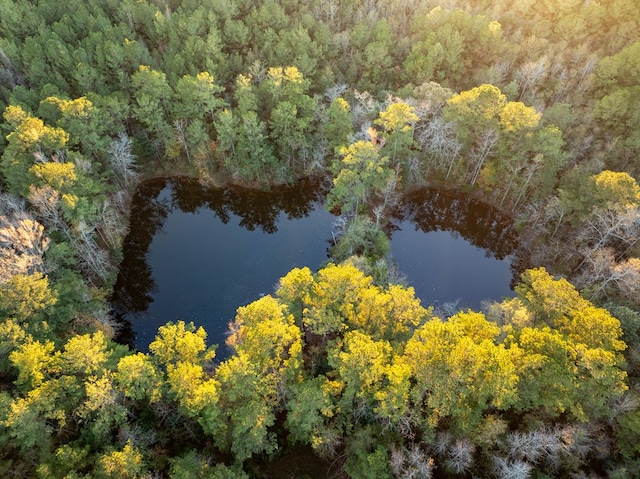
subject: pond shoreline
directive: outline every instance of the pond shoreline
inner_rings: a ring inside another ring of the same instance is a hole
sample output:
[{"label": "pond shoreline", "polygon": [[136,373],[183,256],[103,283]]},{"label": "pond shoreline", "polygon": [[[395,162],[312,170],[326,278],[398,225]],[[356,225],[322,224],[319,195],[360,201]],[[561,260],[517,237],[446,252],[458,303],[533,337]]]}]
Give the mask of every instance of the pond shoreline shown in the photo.
[{"label": "pond shoreline", "polygon": [[[139,324],[138,314],[154,316],[157,326],[164,324],[161,318],[190,320],[183,309],[171,316],[175,303],[189,306],[211,301],[190,296],[204,283],[214,285],[209,288],[228,306],[220,313],[192,311],[193,318],[215,314],[221,315],[225,322],[232,320],[236,308],[272,291],[274,282],[293,267],[309,266],[316,269],[332,260],[328,253],[334,219],[323,207],[326,188],[322,181],[303,179],[293,187],[275,186],[268,192],[232,185],[222,188],[205,187],[196,179],[186,176],[167,176],[144,180],[133,195],[131,206],[132,226],[123,246],[124,257],[110,303],[118,318],[131,317]],[[466,193],[422,187],[405,196],[404,213],[399,210],[389,218],[391,228],[387,231],[393,245],[393,222],[412,221],[416,231],[407,231],[412,245],[405,253],[404,268],[413,268],[408,280],[423,282],[426,272],[415,272],[414,266],[431,255],[418,245],[430,241],[423,235],[432,231],[449,232],[435,248],[454,246],[458,235],[466,240],[456,248],[463,248],[454,256],[468,257],[468,268],[488,268],[486,274],[493,270],[489,266],[481,267],[482,261],[511,261],[505,257],[516,254],[517,237],[507,217]],[[465,264],[456,265],[457,258],[451,258],[451,265],[425,266],[429,275],[439,277],[441,284],[452,274],[464,271]],[[172,302],[155,292],[159,274],[171,281],[173,275],[192,267],[180,282],[164,284],[161,289],[174,295],[184,291]],[[432,296],[439,287],[416,287],[425,304],[454,301],[456,298]],[[323,218],[320,229],[306,231],[292,229],[299,218],[310,222],[309,216]],[[479,307],[479,299],[465,300],[468,292],[480,288],[471,284],[454,293],[463,303],[475,308]],[[134,331],[123,327],[118,340],[131,345]],[[236,240],[225,239],[229,227],[239,228]],[[207,326],[216,343],[223,344],[222,334]],[[239,299],[236,295],[255,283],[254,292]],[[188,215],[182,219],[170,220],[177,226],[164,226],[173,214]],[[271,262],[277,254],[287,266],[286,270]],[[271,237],[282,227],[287,236],[277,241]],[[221,221],[219,228],[231,221],[224,231],[213,232],[214,223]],[[499,300],[507,291],[498,294],[487,293],[486,298]],[[154,248],[163,253],[152,252],[155,259],[148,260],[150,252]],[[205,263],[213,274],[200,270]],[[227,298],[235,289],[235,302]],[[208,219],[196,219],[194,215],[206,215]],[[236,264],[225,262],[234,255]],[[253,280],[264,278],[261,287]],[[463,277],[453,283],[466,284]],[[156,313],[147,313],[150,304]],[[243,244],[243,253],[236,252]],[[181,236],[192,230],[191,236]],[[479,279],[478,286],[487,283]],[[251,241],[247,236],[258,235]],[[173,240],[175,250],[169,249]]]}]

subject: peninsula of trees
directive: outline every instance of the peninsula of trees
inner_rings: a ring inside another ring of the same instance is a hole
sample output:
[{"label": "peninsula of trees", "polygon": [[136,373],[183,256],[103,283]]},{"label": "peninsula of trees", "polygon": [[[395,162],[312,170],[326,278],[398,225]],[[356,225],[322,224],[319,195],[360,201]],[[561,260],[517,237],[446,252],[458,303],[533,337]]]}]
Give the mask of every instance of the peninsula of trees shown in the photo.
[{"label": "peninsula of trees", "polygon": [[[640,478],[640,40],[640,16],[636,0],[477,1],[399,0],[84,0],[54,1],[0,0],[0,419],[0,476],[44,478],[260,478],[264,464],[297,445],[337,464],[336,477],[367,478],[495,477],[500,478]],[[203,329],[177,321],[161,328],[147,355],[113,342],[114,327],[108,302],[121,260],[131,194],[142,178],[185,173],[210,185],[238,184],[260,189],[314,175],[331,181],[326,206],[344,217],[345,225],[330,262],[317,272],[296,268],[281,279],[274,293],[239,308],[228,339],[235,355],[219,363]],[[385,220],[407,191],[430,185],[464,190],[512,215],[528,264],[512,299],[442,318],[417,300],[411,287],[394,283],[388,271]]]}]

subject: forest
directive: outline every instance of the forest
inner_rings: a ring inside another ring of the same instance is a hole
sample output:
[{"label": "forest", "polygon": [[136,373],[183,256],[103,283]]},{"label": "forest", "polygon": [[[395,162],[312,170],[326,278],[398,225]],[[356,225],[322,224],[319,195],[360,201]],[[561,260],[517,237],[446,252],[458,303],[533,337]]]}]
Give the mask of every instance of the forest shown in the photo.
[{"label": "forest", "polygon": [[[327,468],[299,476],[365,479],[453,478],[610,479],[640,478],[640,15],[637,0],[228,0],[0,0],[0,391],[0,476],[10,478],[267,478],[271,463],[311,451]],[[317,271],[298,267],[282,277],[273,293],[238,308],[227,339],[235,354],[220,362],[202,327],[178,321],[162,326],[146,354],[114,341],[118,328],[109,305],[129,224],[129,201],[142,179],[185,174],[206,185],[267,189],[314,176],[328,185],[326,207],[345,221],[328,263]],[[403,196],[428,185],[465,191],[512,217],[526,264],[512,298],[443,317],[393,275],[385,224]]]}]

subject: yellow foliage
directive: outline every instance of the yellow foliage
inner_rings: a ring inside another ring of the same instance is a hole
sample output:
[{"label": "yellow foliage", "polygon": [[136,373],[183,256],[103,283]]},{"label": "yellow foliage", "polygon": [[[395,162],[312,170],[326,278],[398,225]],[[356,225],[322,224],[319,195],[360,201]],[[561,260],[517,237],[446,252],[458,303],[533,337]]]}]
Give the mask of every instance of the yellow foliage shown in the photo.
[{"label": "yellow foliage", "polygon": [[66,100],[51,96],[45,99],[42,103],[48,103],[57,106],[61,113],[66,116],[85,117],[93,110],[93,103],[85,97],[81,97],[73,100]]},{"label": "yellow foliage", "polygon": [[58,191],[65,191],[73,187],[77,180],[77,176],[74,163],[68,162],[64,163],[54,162],[49,162],[45,163],[38,163],[31,167],[29,171],[48,185]]},{"label": "yellow foliage", "polygon": [[20,106],[10,105],[4,111],[3,115],[6,121],[11,127],[15,128],[27,119],[28,115]]},{"label": "yellow foliage", "polygon": [[466,116],[470,119],[475,117],[481,120],[489,120],[497,117],[504,107],[506,102],[506,96],[496,86],[488,84],[484,84],[470,90],[462,92],[453,96],[447,100],[447,104],[455,109],[455,116]]},{"label": "yellow foliage", "polygon": [[624,207],[629,206],[640,206],[640,187],[634,178],[625,172],[614,172],[609,170],[605,170],[593,176],[596,187],[598,196],[601,201],[607,205]]},{"label": "yellow foliage", "polygon": [[99,461],[100,468],[106,477],[116,479],[131,479],[140,477],[144,467],[143,456],[137,449],[132,446],[129,440],[121,451],[114,451],[101,457]]},{"label": "yellow foliage", "polygon": [[383,126],[387,132],[408,131],[411,129],[410,124],[417,122],[420,118],[414,113],[414,108],[406,103],[400,102],[389,105],[385,111],[380,112],[379,117],[375,122],[375,123]]},{"label": "yellow foliage", "polygon": [[520,102],[509,102],[503,108],[499,115],[501,127],[508,132],[515,132],[527,129],[529,130],[537,127],[542,116],[540,112],[539,114],[533,107],[529,107]]}]

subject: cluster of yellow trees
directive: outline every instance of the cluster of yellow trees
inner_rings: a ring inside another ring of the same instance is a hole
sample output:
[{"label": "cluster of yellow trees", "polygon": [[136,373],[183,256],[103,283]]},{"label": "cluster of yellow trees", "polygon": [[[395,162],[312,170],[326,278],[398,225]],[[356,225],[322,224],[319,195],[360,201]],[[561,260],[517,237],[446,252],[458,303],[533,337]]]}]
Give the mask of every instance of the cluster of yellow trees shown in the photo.
[{"label": "cluster of yellow trees", "polygon": [[[611,406],[626,391],[621,323],[605,310],[589,303],[565,280],[552,278],[543,268],[525,271],[515,298],[491,305],[486,314],[464,310],[448,318],[438,318],[415,298],[412,288],[392,284],[380,286],[349,262],[341,265],[330,264],[314,274],[307,268],[293,270],[281,279],[274,296],[267,296],[239,309],[228,340],[235,354],[218,365],[214,348],[207,348],[205,330],[179,322],[161,327],[147,355],[107,341],[103,333],[73,336],[58,346],[50,341],[36,339],[17,324],[13,326],[16,344],[3,366],[3,374],[14,371],[17,396],[2,392],[2,439],[5,471],[29,458],[37,464],[38,477],[80,477],[88,473],[104,477],[138,477],[151,470],[168,468],[171,477],[232,477],[246,461],[271,454],[291,443],[309,444],[320,456],[329,457],[346,450],[345,469],[356,478],[404,477],[392,468],[418,453],[428,471],[439,468],[455,472],[478,471],[501,459],[507,468],[523,467],[561,475],[580,467],[570,460],[575,448],[591,448],[580,423],[615,423],[621,419]],[[523,433],[541,435],[550,445],[530,444],[543,450],[535,457],[522,450],[517,457],[505,445]],[[12,312],[13,316],[40,314],[51,305],[44,299]],[[464,457],[453,456],[454,445],[467,451]],[[190,467],[192,476],[180,476],[178,472]],[[4,305],[8,300],[6,287],[1,290]],[[115,438],[127,438],[122,448]]]}]

